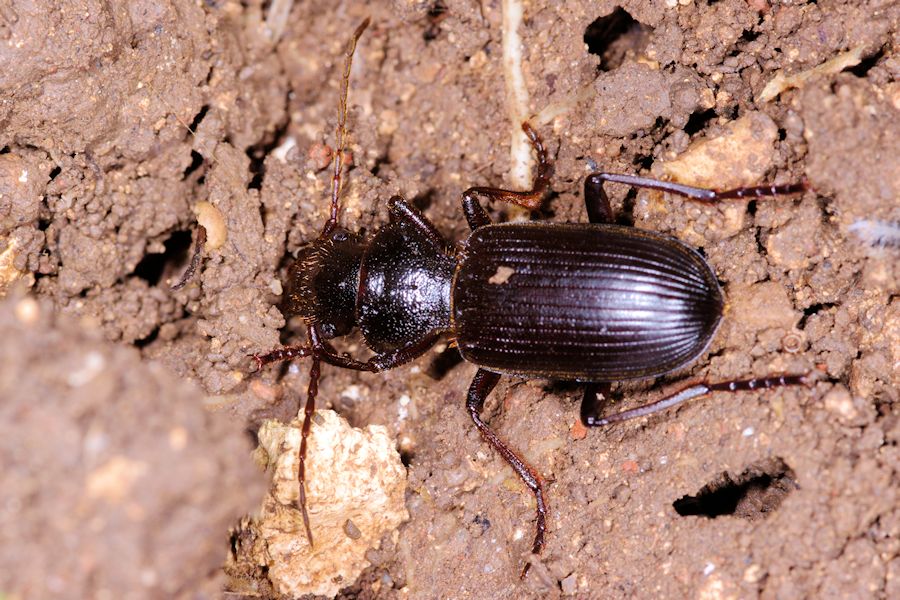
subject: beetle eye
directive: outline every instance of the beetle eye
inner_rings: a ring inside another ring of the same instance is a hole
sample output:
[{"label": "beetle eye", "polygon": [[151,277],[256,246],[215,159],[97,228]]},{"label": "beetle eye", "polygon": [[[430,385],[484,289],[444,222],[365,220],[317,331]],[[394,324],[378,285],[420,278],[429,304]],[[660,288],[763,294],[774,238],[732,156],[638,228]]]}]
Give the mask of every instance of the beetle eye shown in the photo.
[{"label": "beetle eye", "polygon": [[348,236],[347,232],[343,231],[335,231],[332,236],[332,240],[335,242],[343,242],[347,240]]}]

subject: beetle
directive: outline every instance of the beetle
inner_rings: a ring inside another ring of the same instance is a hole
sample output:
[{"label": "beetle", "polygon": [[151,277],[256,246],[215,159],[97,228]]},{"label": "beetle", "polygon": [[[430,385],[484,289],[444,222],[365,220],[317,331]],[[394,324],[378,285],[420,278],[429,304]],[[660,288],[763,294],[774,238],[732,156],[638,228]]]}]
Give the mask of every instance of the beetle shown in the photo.
[{"label": "beetle", "polygon": [[[537,508],[533,555],[544,547],[547,515],[544,485],[539,473],[493,431],[480,417],[486,399],[502,375],[585,382],[580,417],[586,426],[601,426],[650,414],[716,391],[730,392],[808,383],[805,373],[693,384],[656,402],[607,416],[600,416],[598,395],[610,382],[659,376],[689,365],[706,351],[723,317],[724,298],[715,274],[699,253],[673,237],[615,224],[604,184],[608,182],[660,190],[704,202],[799,193],[806,189],[806,183],[759,186],[716,191],[629,175],[593,173],[584,180],[584,197],[588,223],[492,223],[479,198],[510,202],[536,211],[548,189],[552,168],[542,140],[528,123],[522,124],[538,159],[531,190],[516,191],[474,186],[462,194],[462,210],[472,231],[459,250],[449,243],[422,213],[398,195],[388,200],[389,222],[367,238],[338,224],[350,66],[356,43],[368,23],[366,19],[350,40],[343,74],[329,217],[319,236],[300,252],[288,271],[285,316],[300,316],[307,325],[307,344],[283,347],[255,357],[258,369],[271,362],[303,357],[310,359],[310,379],[302,429],[298,478],[300,486],[298,502],[309,541],[313,539],[306,507],[304,458],[322,363],[360,371],[377,372],[398,367],[426,353],[443,335],[452,338],[464,360],[479,366],[467,394],[465,407],[480,434],[509,464],[535,496]],[[358,328],[374,356],[362,362],[337,351],[329,342]]]}]

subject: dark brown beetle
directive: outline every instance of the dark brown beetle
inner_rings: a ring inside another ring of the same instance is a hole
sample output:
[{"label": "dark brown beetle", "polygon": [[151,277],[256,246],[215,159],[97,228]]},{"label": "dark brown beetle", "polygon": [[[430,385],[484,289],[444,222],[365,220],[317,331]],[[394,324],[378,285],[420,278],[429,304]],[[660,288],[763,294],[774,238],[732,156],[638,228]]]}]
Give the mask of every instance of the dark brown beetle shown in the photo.
[{"label": "dark brown beetle", "polygon": [[[540,138],[527,123],[522,125],[536,152],[539,162],[531,191],[521,192],[474,186],[463,194],[462,207],[472,232],[458,252],[417,209],[398,196],[389,199],[390,222],[367,239],[337,226],[350,59],[367,21],[358,28],[349,45],[343,80],[333,179],[331,214],[320,236],[300,254],[290,269],[285,314],[302,316],[308,327],[308,345],[283,347],[255,358],[260,368],[266,363],[300,357],[312,359],[299,462],[300,503],[307,534],[312,541],[304,490],[304,459],[322,361],[341,368],[373,372],[394,368],[421,356],[444,335],[455,341],[464,359],[479,366],[467,395],[466,408],[480,433],[508,462],[537,498],[537,521],[532,553],[539,553],[543,547],[547,513],[541,476],[479,418],[484,402],[502,375],[586,382],[580,417],[586,426],[598,426],[646,415],[715,391],[736,391],[806,383],[805,375],[786,375],[693,385],[653,403],[606,417],[598,416],[597,393],[612,381],[659,376],[689,364],[704,352],[721,322],[724,300],[714,272],[696,251],[669,236],[613,224],[613,215],[602,184],[607,181],[667,191],[701,201],[789,194],[806,190],[805,184],[751,187],[719,192],[632,176],[597,173],[587,177],[584,187],[589,224],[493,223],[476,198],[482,196],[537,209],[548,186],[551,167]],[[363,363],[337,351],[327,340],[349,334],[357,326],[374,356]]]}]

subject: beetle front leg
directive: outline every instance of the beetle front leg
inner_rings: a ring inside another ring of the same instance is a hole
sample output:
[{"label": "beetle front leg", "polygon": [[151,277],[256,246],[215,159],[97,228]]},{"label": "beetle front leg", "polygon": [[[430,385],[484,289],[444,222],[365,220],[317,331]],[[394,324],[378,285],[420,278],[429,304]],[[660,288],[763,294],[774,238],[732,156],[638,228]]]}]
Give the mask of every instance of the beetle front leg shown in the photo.
[{"label": "beetle front leg", "polygon": [[518,191],[489,187],[473,187],[466,190],[463,194],[462,206],[471,230],[490,224],[490,219],[487,213],[478,201],[477,196],[483,196],[496,201],[502,201],[516,204],[530,210],[537,210],[540,206],[549,183],[552,167],[541,139],[537,133],[528,122],[523,122],[522,127],[532,144],[538,159],[538,164],[532,184],[532,190]]},{"label": "beetle front leg", "polygon": [[471,230],[475,230],[483,226],[491,224],[490,216],[480,204],[473,190],[477,190],[479,188],[472,188],[463,193],[462,205],[463,211]]},{"label": "beetle front leg", "polygon": [[584,197],[586,209],[590,223],[602,223],[606,224],[613,223],[614,217],[609,201],[608,197],[603,188],[603,173],[598,174],[593,174],[585,178],[584,187]]},{"label": "beetle front leg", "polygon": [[337,367],[353,370],[371,372],[379,372],[392,369],[403,365],[423,355],[436,344],[442,334],[438,331],[432,331],[416,342],[412,343],[390,352],[378,354],[366,361],[361,361],[354,359],[347,354],[338,353],[335,348],[322,338],[317,326],[313,325],[310,329],[312,344],[316,349],[316,355],[324,362]]},{"label": "beetle front leg", "polygon": [[717,391],[730,392],[747,391],[777,387],[797,385],[808,385],[812,382],[808,374],[781,375],[711,383],[703,381],[666,396],[659,400],[628,410],[602,417],[595,413],[585,416],[584,404],[582,410],[582,419],[585,426],[601,426],[653,414],[678,405],[686,401],[704,396]]},{"label": "beetle front leg", "polygon": [[[543,480],[536,470],[507,445],[497,434],[484,423],[480,416],[485,401],[500,379],[500,375],[480,368],[476,374],[470,386],[467,396],[466,407],[475,425],[485,440],[497,450],[503,458],[515,471],[525,484],[535,495],[537,510],[536,532],[531,553],[536,554],[540,553],[543,547],[546,528],[547,507],[544,499]],[[521,573],[523,579],[531,566],[527,562]]]}]

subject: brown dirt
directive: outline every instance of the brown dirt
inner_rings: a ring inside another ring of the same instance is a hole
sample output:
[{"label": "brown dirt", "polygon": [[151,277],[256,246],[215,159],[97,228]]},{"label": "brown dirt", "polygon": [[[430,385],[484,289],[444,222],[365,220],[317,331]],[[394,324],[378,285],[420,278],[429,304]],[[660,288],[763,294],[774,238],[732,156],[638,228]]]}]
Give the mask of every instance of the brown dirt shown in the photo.
[{"label": "brown dirt", "polygon": [[[672,413],[576,436],[578,386],[506,379],[488,401],[487,419],[546,476],[551,510],[549,544],[524,583],[516,578],[530,545],[534,503],[503,462],[482,443],[462,408],[474,368],[441,351],[383,376],[324,370],[319,399],[357,424],[384,423],[409,459],[408,523],[369,556],[374,566],[344,595],[387,598],[652,597],[895,597],[900,595],[900,305],[897,301],[900,206],[900,100],[897,4],[883,1],[785,4],[764,1],[670,2],[527,2],[523,27],[525,78],[535,112],[587,85],[593,93],[542,131],[556,168],[544,218],[583,222],[582,179],[594,169],[654,175],[696,140],[726,133],[733,119],[761,112],[778,130],[762,160],[765,181],[808,180],[814,191],[794,199],[710,207],[613,186],[612,201],[621,221],[678,236],[704,251],[732,305],[710,353],[681,374],[614,386],[614,398],[635,405],[687,376],[729,377],[817,369],[821,380],[813,387],[699,400]],[[469,185],[501,184],[509,172],[509,131],[502,66],[500,2],[296,2],[279,41],[269,36],[266,1],[46,2],[0,4],[0,210],[0,282],[16,292],[1,308],[3,435],[11,452],[29,440],[44,440],[39,450],[4,454],[4,528],[0,594],[19,598],[43,593],[35,582],[52,581],[70,597],[92,597],[101,587],[115,597],[162,597],[199,588],[227,550],[226,529],[262,495],[244,483],[252,468],[241,428],[293,415],[307,379],[302,363],[249,380],[249,356],[294,338],[303,325],[285,322],[277,306],[289,255],[317,234],[328,208],[322,143],[332,145],[343,44],[364,15],[374,18],[354,62],[350,121],[354,168],[347,177],[342,223],[370,232],[385,220],[385,200],[396,192],[414,200],[451,240],[465,239],[459,195]],[[134,524],[126,511],[92,528],[98,504],[72,513],[96,464],[77,452],[92,430],[88,414],[120,428],[102,459],[145,457],[153,483],[139,486],[151,517]],[[169,289],[186,265],[196,202],[212,203],[224,216],[228,239],[205,256],[197,279],[177,293]],[[815,78],[765,104],[754,100],[778,70],[800,73],[861,44],[866,58],[857,67]],[[188,410],[192,461],[164,478],[159,469],[176,463],[163,443]],[[66,382],[89,347],[105,358],[103,374],[74,392]],[[25,325],[15,309],[25,288],[45,306],[36,325]],[[228,414],[233,428],[204,424],[203,406]],[[142,567],[120,567],[122,551],[131,565],[159,565],[145,590]],[[168,521],[173,529],[147,544],[146,528]],[[722,164],[723,177],[744,167],[740,153]],[[194,381],[208,396],[181,386],[173,378]],[[359,354],[362,340],[352,337],[342,348]],[[92,334],[67,323],[86,322]]]}]

